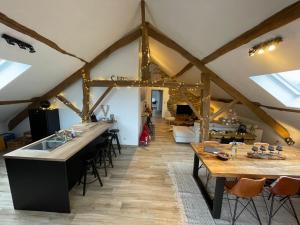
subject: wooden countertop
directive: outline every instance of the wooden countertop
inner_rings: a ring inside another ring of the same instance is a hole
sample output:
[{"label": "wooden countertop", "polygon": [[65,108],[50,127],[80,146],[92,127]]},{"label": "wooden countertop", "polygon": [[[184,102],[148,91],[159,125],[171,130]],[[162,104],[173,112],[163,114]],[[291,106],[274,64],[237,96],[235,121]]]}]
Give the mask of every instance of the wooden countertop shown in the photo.
[{"label": "wooden countertop", "polygon": [[[26,149],[27,146],[24,147],[11,152],[4,155],[4,158],[12,158],[25,159],[36,160],[59,161],[65,161],[67,160],[78,152],[97,137],[111,127],[112,127],[113,123],[99,122],[95,123],[89,123],[86,127],[78,125],[73,130],[80,131],[84,131],[80,136],[73,139],[64,144],[57,148],[51,151],[37,150]],[[40,142],[41,140],[38,141],[34,143]]]},{"label": "wooden countertop", "polygon": [[[195,144],[191,144],[194,151],[210,172],[212,176],[219,177],[247,177],[258,178],[262,177],[271,178],[277,178],[280,176],[293,176],[300,177],[300,149],[284,146],[283,149],[283,155],[286,156],[286,160],[251,159],[246,156],[248,151],[251,151],[252,145],[239,145],[236,159],[230,159],[227,161],[222,161],[218,159],[214,154],[210,153],[204,152],[204,148],[203,144]],[[231,145],[225,144],[213,144],[205,144],[205,146],[209,146],[217,148],[227,153],[231,154]]]}]

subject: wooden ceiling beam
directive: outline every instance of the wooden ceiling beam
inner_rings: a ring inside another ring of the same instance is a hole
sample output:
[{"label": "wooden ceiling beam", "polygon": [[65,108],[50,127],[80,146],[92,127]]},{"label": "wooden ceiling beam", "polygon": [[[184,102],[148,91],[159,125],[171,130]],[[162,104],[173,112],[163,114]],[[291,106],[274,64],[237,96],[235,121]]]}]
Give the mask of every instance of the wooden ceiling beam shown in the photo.
[{"label": "wooden ceiling beam", "polygon": [[[112,53],[121,48],[129,44],[140,37],[141,35],[140,27],[139,27],[134,30],[115,42],[110,46],[94,58],[90,63],[86,64],[82,67],[76,71],[66,79],[60,83],[55,87],[42,96],[41,95],[40,100],[46,100],[51,98],[54,97],[60,93],[65,89],[81,78],[81,73],[82,69],[89,70],[102,61],[112,54]],[[8,124],[8,129],[11,130],[13,129],[28,116],[28,108],[36,107],[36,103],[32,103],[27,107],[11,119]]]},{"label": "wooden ceiling beam", "polygon": [[209,55],[202,59],[202,63],[206,64],[231,51],[245,44],[246,44],[260,36],[261,36],[271,31],[281,27],[299,18],[300,18],[300,2],[297,1],[268,18],[251,29],[245,32],[226,44],[219,48]]},{"label": "wooden ceiling beam", "polygon": [[191,63],[189,63],[181,69],[181,70],[175,75],[171,77],[175,79],[181,76],[186,72],[192,68],[193,66],[193,64]]},{"label": "wooden ceiling beam", "polygon": [[28,103],[38,101],[38,98],[31,98],[33,99],[23,100],[10,100],[0,101],[0,105],[6,105],[17,104]]},{"label": "wooden ceiling beam", "polygon": [[223,89],[230,95],[235,99],[239,100],[241,102],[245,105],[253,112],[264,122],[270,126],[280,137],[286,140],[291,137],[288,130],[279,123],[259,107],[253,103],[228,83],[222,79],[214,72],[204,65],[202,61],[191,54],[185,49],[174,41],[159,31],[150,24],[148,24],[148,31],[150,36],[168,47],[176,51],[181,54],[181,55],[192,63],[200,70],[204,73],[209,75],[210,79],[216,84]]},{"label": "wooden ceiling beam", "polygon": [[93,113],[98,106],[105,98],[111,91],[113,88],[114,87],[108,87],[105,91],[98,99],[91,109],[90,108],[89,115],[91,115]]},{"label": "wooden ceiling beam", "polygon": [[189,106],[192,110],[195,115],[196,115],[199,120],[202,120],[202,116],[201,116],[199,111],[194,107],[193,103],[192,103],[184,92],[184,90],[180,89],[179,88],[179,93],[182,97],[184,100]]},{"label": "wooden ceiling beam", "polygon": [[56,95],[56,98],[68,107],[73,111],[80,117],[82,118],[82,112],[74,105],[68,100],[63,96],[62,95],[58,95],[57,97]]},{"label": "wooden ceiling beam", "polygon": [[88,122],[89,120],[90,101],[90,84],[89,86],[90,80],[90,71],[87,71],[83,69],[81,72],[82,78],[82,91],[83,95],[82,102],[82,122]]},{"label": "wooden ceiling beam", "polygon": [[117,81],[107,80],[91,80],[90,85],[92,87],[161,87],[178,88],[182,87],[189,88],[196,88],[200,89],[203,88],[203,84],[184,84],[176,82],[170,81],[164,81],[162,80],[156,81],[150,82],[152,81],[129,80],[121,80]]},{"label": "wooden ceiling beam", "polygon": [[211,116],[210,120],[214,120],[214,119],[230,109],[236,104],[240,101],[236,100],[232,100],[232,101],[222,107],[215,113]]},{"label": "wooden ceiling beam", "polygon": [[[299,18],[300,16],[300,2],[298,1],[289,6],[274,14],[254,27],[247,31],[243,33],[231,41],[222,46],[201,60],[204,64],[208,64],[210,62],[231,51],[245,44],[246,44],[260,36],[261,36],[271,31],[281,27]],[[193,65],[192,63],[188,63],[184,68],[186,67],[190,69]],[[180,70],[177,76],[178,77],[184,74],[184,70],[182,74]]]},{"label": "wooden ceiling beam", "polygon": [[56,43],[41,35],[35,31],[29,28],[10,18],[4,14],[0,12],[0,23],[1,23],[15,30],[43,43],[56,50],[62,53],[70,56],[80,60],[81,61],[85,63],[87,63],[87,61],[79,57],[74,54],[68,52],[57,45]]},{"label": "wooden ceiling beam", "polygon": [[[300,113],[300,110],[294,109],[284,108],[271,106],[262,104],[258,102],[251,102],[254,104],[260,107],[266,108],[270,109],[275,110],[286,112],[296,113]],[[212,97],[211,100],[214,101],[218,102],[229,103],[233,101],[232,99],[216,98]],[[240,102],[236,103],[239,104],[243,104]]]},{"label": "wooden ceiling beam", "polygon": [[150,68],[149,70],[150,59],[150,55],[149,40],[147,27],[146,22],[145,1],[143,0],[141,0],[141,16],[142,22],[141,29],[142,37],[140,53],[141,57],[140,63],[141,79],[144,80],[149,80],[151,79]]}]

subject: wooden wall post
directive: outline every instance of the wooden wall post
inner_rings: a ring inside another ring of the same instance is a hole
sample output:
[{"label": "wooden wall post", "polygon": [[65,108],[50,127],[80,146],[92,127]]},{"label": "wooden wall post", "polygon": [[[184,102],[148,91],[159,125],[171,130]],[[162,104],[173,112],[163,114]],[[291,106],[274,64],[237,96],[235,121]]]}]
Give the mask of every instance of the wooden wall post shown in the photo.
[{"label": "wooden wall post", "polygon": [[201,123],[201,134],[200,132],[201,141],[203,142],[207,140],[209,140],[209,125],[210,117],[209,119],[210,113],[210,79],[208,75],[203,73],[201,75],[201,82],[204,86],[205,87],[201,90],[201,94],[202,100],[200,97],[201,101],[200,110],[202,118]]},{"label": "wooden wall post", "polygon": [[90,72],[84,69],[83,68],[81,72],[82,78],[82,88],[83,92],[82,115],[82,122],[88,122],[90,117],[89,118],[90,104]]},{"label": "wooden wall post", "polygon": [[141,29],[142,33],[141,52],[141,79],[144,80],[149,80],[151,79],[150,74],[149,63],[150,65],[150,51],[149,44],[148,29],[146,24],[145,1],[143,0],[141,0],[141,14],[142,22]]}]

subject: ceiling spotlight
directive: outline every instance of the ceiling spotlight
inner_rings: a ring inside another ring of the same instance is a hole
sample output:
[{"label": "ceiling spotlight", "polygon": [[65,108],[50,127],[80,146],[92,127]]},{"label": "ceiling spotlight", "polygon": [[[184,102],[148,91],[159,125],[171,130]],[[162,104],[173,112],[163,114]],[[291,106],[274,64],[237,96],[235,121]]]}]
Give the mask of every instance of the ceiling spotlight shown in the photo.
[{"label": "ceiling spotlight", "polygon": [[255,54],[255,50],[254,49],[250,49],[249,52],[249,56],[254,56]]},{"label": "ceiling spotlight", "polygon": [[256,53],[261,55],[262,54],[267,50],[270,52],[275,50],[279,44],[281,41],[282,43],[282,37],[275,37],[275,38],[267,40],[267,41],[260,43],[249,49],[249,56],[254,56]]},{"label": "ceiling spotlight", "polygon": [[9,45],[13,45],[17,44],[19,47],[20,48],[25,50],[28,49],[30,53],[34,53],[35,51],[35,50],[32,45],[31,45],[27,43],[17,39],[13,37],[6,34],[2,34],[2,36],[1,37],[6,40],[6,41]]},{"label": "ceiling spotlight", "polygon": [[263,54],[264,53],[264,49],[259,49],[258,52],[258,54]]},{"label": "ceiling spotlight", "polygon": [[274,44],[273,44],[269,46],[268,49],[270,51],[272,51],[276,49],[276,45]]}]

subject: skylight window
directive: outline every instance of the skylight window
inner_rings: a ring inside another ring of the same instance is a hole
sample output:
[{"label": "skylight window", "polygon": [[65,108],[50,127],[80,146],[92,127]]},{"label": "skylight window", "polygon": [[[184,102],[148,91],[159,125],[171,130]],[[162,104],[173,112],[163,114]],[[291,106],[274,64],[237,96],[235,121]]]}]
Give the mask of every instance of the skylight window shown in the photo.
[{"label": "skylight window", "polygon": [[3,59],[0,59],[0,90],[11,82],[18,77],[28,69],[32,66],[30,65],[24,64],[16,62]]},{"label": "skylight window", "polygon": [[285,105],[285,106],[290,107],[300,108],[300,70],[293,70],[295,71],[290,71],[271,74],[255,76],[250,77],[250,80],[251,79],[259,85]]}]

